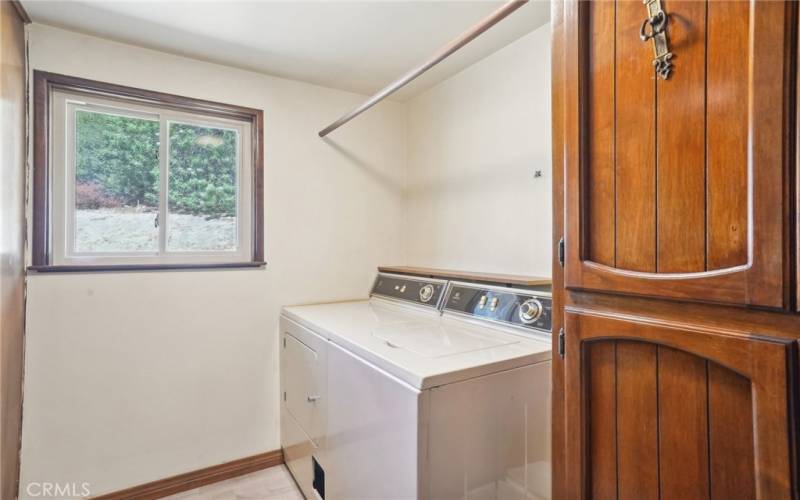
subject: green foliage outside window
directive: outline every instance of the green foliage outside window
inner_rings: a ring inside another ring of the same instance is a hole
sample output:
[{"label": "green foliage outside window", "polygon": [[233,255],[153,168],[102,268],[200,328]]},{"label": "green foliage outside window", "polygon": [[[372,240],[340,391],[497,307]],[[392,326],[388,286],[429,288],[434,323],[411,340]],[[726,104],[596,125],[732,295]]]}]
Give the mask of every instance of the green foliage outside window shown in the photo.
[{"label": "green foliage outside window", "polygon": [[169,207],[171,212],[183,212],[208,216],[235,216],[236,198],[236,149],[237,135],[235,131],[201,127],[184,124],[170,124],[169,198]]},{"label": "green foliage outside window", "polygon": [[[157,209],[159,202],[159,122],[143,119],[80,111],[76,115],[76,201],[78,208],[133,206]],[[195,214],[207,217],[234,216],[236,209],[237,134],[233,131],[173,123],[170,127],[169,188],[169,208],[171,212]]]},{"label": "green foliage outside window", "polygon": [[158,157],[159,123],[142,119],[79,111],[76,115],[76,162],[78,194],[84,191],[91,191],[104,198],[96,203],[100,205],[109,204],[157,207],[159,188],[159,162]]}]

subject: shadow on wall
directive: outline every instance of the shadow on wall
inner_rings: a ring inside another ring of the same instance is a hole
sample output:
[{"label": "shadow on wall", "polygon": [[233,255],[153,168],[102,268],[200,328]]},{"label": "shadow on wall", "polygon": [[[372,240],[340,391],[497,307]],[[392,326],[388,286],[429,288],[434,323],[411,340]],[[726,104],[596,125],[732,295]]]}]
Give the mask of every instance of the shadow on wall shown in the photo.
[{"label": "shadow on wall", "polygon": [[321,139],[335,151],[370,177],[379,183],[383,187],[388,190],[401,195],[406,187],[402,184],[397,183],[395,179],[380,170],[350,150],[330,138],[326,137]]}]

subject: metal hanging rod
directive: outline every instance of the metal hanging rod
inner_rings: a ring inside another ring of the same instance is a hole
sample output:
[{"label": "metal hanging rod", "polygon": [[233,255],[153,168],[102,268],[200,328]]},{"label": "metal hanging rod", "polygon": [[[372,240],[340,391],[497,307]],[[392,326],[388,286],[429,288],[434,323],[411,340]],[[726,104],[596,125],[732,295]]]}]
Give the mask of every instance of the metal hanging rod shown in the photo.
[{"label": "metal hanging rod", "polygon": [[530,0],[511,0],[474,26],[439,49],[435,54],[422,64],[408,72],[375,94],[362,104],[326,127],[319,132],[319,137],[324,137],[389,96],[452,54],[528,2]]}]

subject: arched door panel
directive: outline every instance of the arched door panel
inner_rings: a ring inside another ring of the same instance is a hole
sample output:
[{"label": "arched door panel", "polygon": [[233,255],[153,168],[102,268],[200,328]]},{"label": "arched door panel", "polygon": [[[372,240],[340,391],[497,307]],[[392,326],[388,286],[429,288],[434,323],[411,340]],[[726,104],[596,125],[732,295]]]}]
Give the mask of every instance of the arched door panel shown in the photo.
[{"label": "arched door panel", "polygon": [[787,306],[787,199],[783,186],[790,147],[785,130],[789,101],[784,98],[791,83],[787,69],[791,61],[791,38],[786,25],[793,12],[791,2],[677,0],[663,3],[669,18],[666,30],[674,65],[668,80],[658,77],[652,63],[652,46],[639,39],[639,29],[647,12],[641,1],[620,0],[567,3],[565,158],[565,287],[698,301],[783,308]]},{"label": "arched door panel", "polygon": [[569,499],[774,499],[791,497],[790,423],[791,409],[788,382],[794,359],[793,342],[759,337],[741,332],[712,331],[636,318],[610,317],[573,310],[566,311],[566,336],[567,464]]}]

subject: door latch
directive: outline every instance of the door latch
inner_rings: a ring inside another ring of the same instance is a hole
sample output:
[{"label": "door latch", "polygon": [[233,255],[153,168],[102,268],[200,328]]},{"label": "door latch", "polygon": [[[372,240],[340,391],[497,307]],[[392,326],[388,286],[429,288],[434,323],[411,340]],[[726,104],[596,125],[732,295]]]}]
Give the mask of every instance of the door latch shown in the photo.
[{"label": "door latch", "polygon": [[668,14],[662,9],[661,0],[643,0],[646,8],[648,17],[643,22],[640,29],[640,38],[644,43],[652,39],[654,54],[654,58],[652,63],[655,67],[657,75],[666,81],[669,77],[673,66],[671,60],[673,56],[669,49],[666,30],[668,23]]},{"label": "door latch", "polygon": [[564,267],[565,259],[565,244],[563,236],[559,241],[558,244],[558,256],[559,264],[563,267]]},{"label": "door latch", "polygon": [[558,353],[561,358],[565,358],[565,332],[563,327],[559,329],[558,338]]}]

